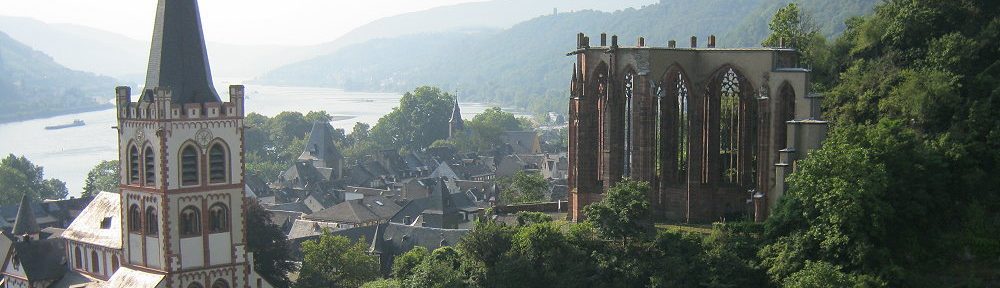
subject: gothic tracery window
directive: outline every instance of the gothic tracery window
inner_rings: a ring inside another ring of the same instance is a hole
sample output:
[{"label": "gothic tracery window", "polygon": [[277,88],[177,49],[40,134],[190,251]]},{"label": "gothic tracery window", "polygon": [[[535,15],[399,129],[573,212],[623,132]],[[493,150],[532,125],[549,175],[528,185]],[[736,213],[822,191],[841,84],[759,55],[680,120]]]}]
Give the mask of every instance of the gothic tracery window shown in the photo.
[{"label": "gothic tracery window", "polygon": [[210,233],[216,233],[229,232],[229,211],[225,204],[219,203],[213,205],[209,208],[210,212]]},{"label": "gothic tracery window", "polygon": [[625,124],[624,135],[623,176],[629,176],[632,159],[632,153],[633,145],[632,140],[633,124],[632,120],[633,110],[634,78],[634,73],[627,73],[624,78],[623,82],[624,110],[623,120]]},{"label": "gothic tracery window", "polygon": [[676,151],[677,179],[683,181],[687,178],[688,160],[689,133],[688,104],[689,92],[682,74],[678,72],[675,89],[677,94],[677,118],[675,122],[677,126],[676,133]]},{"label": "gothic tracery window", "polygon": [[227,169],[226,160],[226,153],[225,149],[221,143],[215,143],[209,151],[209,171],[210,183],[221,183],[226,182],[226,173]]},{"label": "gothic tracery window", "polygon": [[152,147],[147,147],[144,152],[144,162],[145,186],[151,186],[155,185],[155,156]]},{"label": "gothic tracery window", "polygon": [[720,96],[720,121],[719,127],[720,149],[720,158],[723,183],[737,183],[739,179],[738,163],[739,159],[741,139],[740,130],[740,125],[742,121],[740,110],[740,85],[738,77],[734,70],[731,67],[723,76],[721,83]]},{"label": "gothic tracery window", "polygon": [[138,148],[135,146],[131,146],[129,150],[128,161],[129,168],[128,173],[129,184],[137,185],[140,184],[140,174],[139,170],[140,164],[140,158]]},{"label": "gothic tracery window", "polygon": [[188,206],[184,208],[180,214],[180,227],[181,237],[193,237],[200,236],[202,232],[201,229],[201,223],[200,210],[193,206]]},{"label": "gothic tracery window", "polygon": [[184,186],[188,186],[197,185],[199,182],[198,153],[195,147],[189,144],[188,146],[184,147],[181,153],[181,184]]}]

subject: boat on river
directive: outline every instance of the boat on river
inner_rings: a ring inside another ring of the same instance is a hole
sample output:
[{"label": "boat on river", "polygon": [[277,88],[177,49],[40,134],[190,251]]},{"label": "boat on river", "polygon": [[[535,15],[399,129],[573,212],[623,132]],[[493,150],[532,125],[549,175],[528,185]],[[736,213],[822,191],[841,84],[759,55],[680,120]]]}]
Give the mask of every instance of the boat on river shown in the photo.
[{"label": "boat on river", "polygon": [[47,130],[54,130],[68,128],[82,126],[86,125],[84,121],[79,119],[76,119],[71,123],[56,125],[43,127]]}]

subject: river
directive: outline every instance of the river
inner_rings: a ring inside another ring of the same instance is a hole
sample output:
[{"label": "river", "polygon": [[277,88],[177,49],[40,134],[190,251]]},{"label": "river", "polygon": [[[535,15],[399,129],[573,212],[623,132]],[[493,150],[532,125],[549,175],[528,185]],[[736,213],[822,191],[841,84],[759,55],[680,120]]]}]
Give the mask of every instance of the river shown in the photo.
[{"label": "river", "polygon": [[[111,127],[116,124],[114,108],[97,111],[57,116],[48,118],[0,124],[0,158],[10,154],[25,156],[36,165],[44,166],[45,178],[55,178],[66,182],[70,196],[79,196],[88,171],[101,160],[112,160],[116,158],[117,140],[115,131]],[[246,111],[272,116],[284,111],[296,111],[304,113],[309,111],[324,110],[337,119],[331,123],[334,128],[340,128],[350,131],[357,121],[373,125],[377,120],[398,105],[401,93],[377,93],[351,92],[329,88],[297,87],[283,87],[256,85],[246,85]],[[463,119],[470,119],[490,106],[477,103],[462,103]],[[78,118],[86,122],[85,126],[54,130],[44,130],[45,126],[69,123]],[[228,83],[218,83],[217,88],[227,92]],[[228,101],[228,95],[220,93],[224,101]],[[133,96],[134,102],[138,96]]]}]

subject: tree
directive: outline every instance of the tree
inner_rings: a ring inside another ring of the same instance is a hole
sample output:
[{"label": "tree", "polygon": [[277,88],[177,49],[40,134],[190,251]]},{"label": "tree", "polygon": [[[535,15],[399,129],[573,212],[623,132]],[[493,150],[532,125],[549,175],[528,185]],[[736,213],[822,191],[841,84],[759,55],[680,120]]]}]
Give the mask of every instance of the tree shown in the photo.
[{"label": "tree", "polygon": [[435,288],[454,288],[467,287],[464,275],[460,272],[461,263],[461,257],[456,250],[451,247],[442,247],[435,250],[428,256],[424,260],[403,283],[403,287],[414,288],[434,287]]},{"label": "tree", "polygon": [[305,241],[302,245],[302,251],[304,258],[299,279],[295,286],[302,288],[339,287],[358,287],[365,283],[378,279],[380,275],[377,257],[367,254],[367,243],[362,239],[353,244],[348,238],[341,236],[334,236],[324,232],[317,240]]},{"label": "tree", "polygon": [[418,149],[425,148],[435,141],[448,138],[448,126],[455,97],[435,87],[422,86],[411,92],[406,92],[400,100],[400,106],[394,108],[392,112],[382,117],[370,131],[370,135],[375,143],[389,149],[397,149],[401,148]]},{"label": "tree", "polygon": [[826,38],[820,33],[818,28],[809,15],[801,11],[796,3],[790,3],[776,12],[769,24],[771,33],[760,44],[766,47],[778,47],[784,42],[785,47],[798,49],[801,54],[800,62],[813,69],[812,77],[815,84],[828,85],[835,73],[831,64],[830,53],[826,43]]},{"label": "tree", "polygon": [[280,226],[272,222],[271,212],[265,209],[257,201],[251,201],[247,207],[246,219],[247,235],[252,235],[247,240],[247,249],[254,254],[254,265],[256,272],[270,283],[276,287],[291,287],[293,282],[289,279],[288,274],[297,270],[295,265],[291,258],[287,238]]},{"label": "tree", "polygon": [[548,182],[543,178],[541,174],[536,172],[519,171],[512,176],[505,179],[501,179],[501,184],[506,187],[502,191],[502,195],[501,200],[505,203],[517,203],[538,202],[544,200],[545,193],[548,189]]},{"label": "tree", "polygon": [[100,192],[110,192],[117,193],[120,181],[119,162],[118,160],[105,160],[96,165],[92,170],[88,172],[83,192],[81,193],[81,197],[90,197],[95,195]]},{"label": "tree", "polygon": [[803,269],[793,274],[784,281],[782,287],[793,288],[816,288],[827,287],[831,288],[848,287],[862,288],[865,287],[884,287],[886,284],[871,276],[847,274],[841,271],[841,267],[824,262],[807,261]]},{"label": "tree", "polygon": [[0,161],[0,205],[10,205],[19,203],[21,195],[26,195],[34,201],[41,201],[45,199],[63,199],[69,194],[64,182],[56,179],[44,179],[44,167],[36,166],[23,156],[18,157],[10,154]]},{"label": "tree", "polygon": [[624,179],[606,191],[602,200],[585,207],[584,212],[587,218],[587,222],[592,224],[605,238],[614,239],[620,239],[625,243],[632,237],[642,237],[650,231],[649,218],[649,212],[650,204],[646,197],[650,189],[649,183],[630,179]]},{"label": "tree", "polygon": [[393,262],[392,272],[392,276],[400,279],[408,277],[413,274],[414,270],[430,256],[430,253],[427,248],[421,246],[417,246],[396,258]]},{"label": "tree", "polygon": [[530,126],[526,126],[516,117],[511,113],[503,111],[500,107],[491,107],[481,113],[476,115],[473,119],[467,122],[468,127],[471,130],[479,149],[483,151],[493,148],[503,143],[502,138],[507,131],[522,131],[530,128]]}]

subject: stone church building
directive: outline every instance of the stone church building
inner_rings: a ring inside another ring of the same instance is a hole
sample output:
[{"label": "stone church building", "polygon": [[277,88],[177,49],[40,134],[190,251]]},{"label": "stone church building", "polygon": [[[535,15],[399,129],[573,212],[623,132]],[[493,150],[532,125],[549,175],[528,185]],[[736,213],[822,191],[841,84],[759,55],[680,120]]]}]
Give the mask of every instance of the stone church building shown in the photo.
[{"label": "stone church building", "polygon": [[610,46],[604,33],[598,46],[591,46],[590,39],[581,33],[578,37],[577,49],[568,55],[577,57],[570,88],[569,135],[569,180],[571,220],[581,220],[583,207],[600,200],[602,192],[625,177],[649,182],[652,189],[648,196],[657,217],[683,222],[705,222],[739,218],[764,219],[784,190],[784,178],[794,167],[794,163],[820,144],[825,137],[827,124],[820,117],[820,97],[809,93],[810,70],[798,66],[798,51],[785,48],[720,49],[715,47],[715,37],[711,35],[705,48],[699,48],[696,37],[692,37],[690,47],[681,48],[672,40],[667,47],[647,47],[641,37],[635,47],[619,46],[617,36],[612,36]]},{"label": "stone church building", "polygon": [[[224,103],[213,85],[196,0],[158,0],[154,30],[145,86],[134,102],[129,87],[118,87],[116,93],[118,142],[121,177],[119,194],[100,193],[65,231],[62,238],[37,239],[28,234],[18,237],[13,258],[19,260],[5,267],[33,268],[32,262],[38,260],[19,254],[34,253],[51,246],[66,250],[62,262],[44,264],[46,272],[70,268],[66,275],[51,281],[35,281],[30,278],[48,275],[42,272],[20,273],[21,277],[6,277],[5,287],[173,287],[194,288],[271,287],[253,269],[251,253],[247,252],[246,225],[244,219],[246,198],[244,174],[244,87],[229,86],[229,98]],[[87,283],[67,283],[71,275],[83,276]],[[66,241],[55,246],[52,240]]]}]

